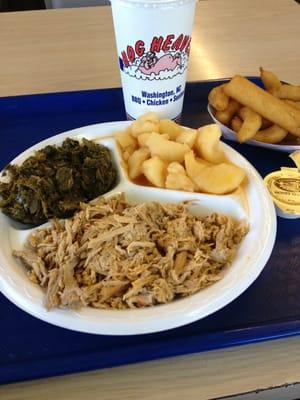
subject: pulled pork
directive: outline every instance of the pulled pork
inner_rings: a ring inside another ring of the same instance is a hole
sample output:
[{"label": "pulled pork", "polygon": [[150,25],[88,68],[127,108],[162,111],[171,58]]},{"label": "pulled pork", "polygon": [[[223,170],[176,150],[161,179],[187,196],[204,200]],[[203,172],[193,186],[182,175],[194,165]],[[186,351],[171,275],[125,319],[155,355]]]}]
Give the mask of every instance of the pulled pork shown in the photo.
[{"label": "pulled pork", "polygon": [[90,306],[98,308],[119,309],[145,307],[169,302],[176,298],[190,295],[220,279],[222,270],[231,264],[239,244],[248,231],[248,225],[243,221],[236,221],[224,215],[215,214],[202,218],[194,216],[188,212],[188,203],[166,204],[153,202],[131,205],[126,202],[124,195],[118,195],[108,199],[97,199],[87,204],[81,204],[81,209],[72,218],[60,221],[53,219],[51,227],[36,230],[28,237],[24,250],[12,252],[28,268],[28,275],[31,280],[46,289],[45,306],[49,309],[56,307],[69,307]]}]

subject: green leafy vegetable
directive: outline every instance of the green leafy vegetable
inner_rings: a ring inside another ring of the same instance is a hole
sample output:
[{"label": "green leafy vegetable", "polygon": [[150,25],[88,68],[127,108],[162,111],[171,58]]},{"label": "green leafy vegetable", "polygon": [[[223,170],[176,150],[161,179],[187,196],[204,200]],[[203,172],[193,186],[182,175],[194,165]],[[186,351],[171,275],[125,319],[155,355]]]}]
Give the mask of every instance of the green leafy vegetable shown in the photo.
[{"label": "green leafy vegetable", "polygon": [[117,174],[112,162],[110,151],[104,146],[85,139],[80,142],[68,138],[59,146],[47,146],[40,150],[23,162],[21,166],[9,164],[5,169],[6,181],[0,182],[0,206],[5,214],[18,221],[28,224],[41,224],[54,217],[65,218],[72,216],[79,207],[80,202],[87,202],[109,191],[115,183]]}]

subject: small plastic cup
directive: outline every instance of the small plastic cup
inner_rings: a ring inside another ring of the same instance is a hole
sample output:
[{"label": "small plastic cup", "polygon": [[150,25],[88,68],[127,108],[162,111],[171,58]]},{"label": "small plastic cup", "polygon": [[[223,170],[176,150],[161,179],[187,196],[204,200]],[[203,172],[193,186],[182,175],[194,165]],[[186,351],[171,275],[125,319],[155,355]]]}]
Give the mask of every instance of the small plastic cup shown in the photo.
[{"label": "small plastic cup", "polygon": [[161,118],[179,119],[182,111],[191,38],[195,7],[195,0],[111,0],[114,25],[124,100],[128,119],[136,119],[146,112],[153,111]]}]

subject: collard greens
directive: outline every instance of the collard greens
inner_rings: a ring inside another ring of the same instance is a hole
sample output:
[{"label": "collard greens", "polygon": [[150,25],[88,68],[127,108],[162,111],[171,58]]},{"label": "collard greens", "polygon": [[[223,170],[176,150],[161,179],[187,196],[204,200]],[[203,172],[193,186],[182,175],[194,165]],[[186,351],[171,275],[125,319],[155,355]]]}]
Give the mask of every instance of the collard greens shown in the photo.
[{"label": "collard greens", "polygon": [[5,214],[18,221],[28,224],[41,224],[54,217],[62,218],[71,217],[79,207],[80,202],[87,202],[110,190],[115,183],[117,174],[112,162],[110,151],[104,146],[85,139],[80,142],[67,138],[60,147],[50,145],[38,151],[20,166],[9,164],[4,172],[8,179],[0,183],[0,206]]}]

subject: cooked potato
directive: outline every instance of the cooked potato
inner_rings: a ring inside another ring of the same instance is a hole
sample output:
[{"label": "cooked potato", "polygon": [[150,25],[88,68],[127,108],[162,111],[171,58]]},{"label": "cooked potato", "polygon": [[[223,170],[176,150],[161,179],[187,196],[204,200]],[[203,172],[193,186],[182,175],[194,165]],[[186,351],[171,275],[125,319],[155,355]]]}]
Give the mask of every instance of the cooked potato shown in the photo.
[{"label": "cooked potato", "polygon": [[115,134],[115,135],[117,142],[122,149],[124,149],[129,146],[131,147],[138,148],[137,141],[127,130],[125,130]]},{"label": "cooked potato", "polygon": [[185,156],[185,163],[187,174],[194,183],[198,190],[208,193],[215,194],[225,194],[234,191],[241,183],[245,177],[244,171],[240,168],[232,164],[223,163],[209,166],[196,160],[193,153],[191,152]]},{"label": "cooked potato", "polygon": [[153,157],[143,162],[142,167],[142,169],[143,173],[148,180],[154,185],[158,187],[164,187],[165,185],[166,176],[167,170],[167,163],[162,160],[158,157],[157,156],[153,156]]},{"label": "cooked potato", "polygon": [[211,124],[202,127],[198,129],[198,134],[195,143],[194,148],[198,155],[204,159],[212,163],[219,163],[225,160],[225,156],[220,143],[221,132],[220,127],[216,124]]},{"label": "cooked potato", "polygon": [[169,119],[163,119],[159,121],[159,133],[162,134],[168,134],[170,139],[171,140],[175,140],[177,136],[181,133],[183,129],[180,125]]},{"label": "cooked potato", "polygon": [[185,168],[179,163],[177,162],[173,162],[169,164],[167,168],[168,173],[181,174],[186,174]]},{"label": "cooked potato", "polygon": [[179,143],[186,144],[191,148],[193,148],[196,138],[197,134],[197,130],[188,128],[184,129],[183,129],[181,133],[177,136],[175,140]]},{"label": "cooked potato", "polygon": [[205,167],[196,178],[196,181],[194,180],[200,190],[202,190],[208,193],[217,194],[225,194],[233,191],[237,189],[242,182],[245,177],[244,171],[240,168],[232,164],[221,163],[210,167]]},{"label": "cooked potato", "polygon": [[149,158],[150,156],[150,152],[148,148],[143,147],[137,150],[129,157],[128,162],[128,175],[130,179],[134,179],[141,175],[142,173],[142,168],[143,162]]},{"label": "cooked potato", "polygon": [[[150,137],[151,133],[144,133],[140,135],[137,138],[138,143],[140,147],[146,147],[146,143],[148,138]],[[167,134],[162,134],[161,137],[167,140],[169,139],[169,135]]]},{"label": "cooked potato", "polygon": [[148,146],[152,156],[157,156],[164,160],[171,162],[175,161],[182,162],[186,153],[190,151],[190,147],[185,144],[183,144],[164,139],[160,134],[152,133],[146,142],[146,146]]},{"label": "cooked potato", "polygon": [[209,162],[208,161],[196,156],[195,155],[195,160],[201,164],[201,165],[206,166],[211,166],[215,164]]},{"label": "cooked potato", "polygon": [[122,157],[125,162],[127,162],[129,158],[132,153],[128,152],[130,151],[124,150],[126,151],[122,152]]},{"label": "cooked potato", "polygon": [[151,122],[155,122],[153,123],[157,124],[159,123],[159,119],[156,113],[154,112],[148,112],[139,117],[139,120],[144,122],[146,121]]},{"label": "cooked potato", "polygon": [[193,152],[194,151],[191,151],[185,155],[185,159],[184,161],[185,165],[185,169],[188,177],[189,177],[193,180],[192,176],[193,177],[196,176],[202,168],[206,167],[208,165],[205,163],[201,161],[203,160],[196,160],[195,156]]},{"label": "cooked potato", "polygon": [[221,132],[218,125],[213,124],[202,127],[197,130],[183,127],[168,119],[158,120],[155,113],[148,113],[132,123],[132,125],[124,131],[116,134],[118,146],[122,153],[122,164],[130,179],[135,179],[143,175],[153,186],[191,192],[197,191],[218,194],[228,193],[236,190],[245,175],[240,168],[227,162],[220,143]]},{"label": "cooked potato", "polygon": [[145,133],[158,132],[159,130],[159,123],[155,121],[147,120],[143,121],[143,120],[138,119],[131,124],[131,133],[134,137],[138,137],[140,134]]},{"label": "cooked potato", "polygon": [[167,170],[166,184],[166,188],[178,190],[183,190],[192,192],[196,189],[194,184],[189,177],[188,177],[184,168],[181,164],[177,162],[173,162],[168,165]]},{"label": "cooked potato", "polygon": [[146,142],[149,137],[150,137],[151,133],[143,133],[139,135],[138,134],[137,139],[138,143],[140,147],[144,147],[146,146]]}]

